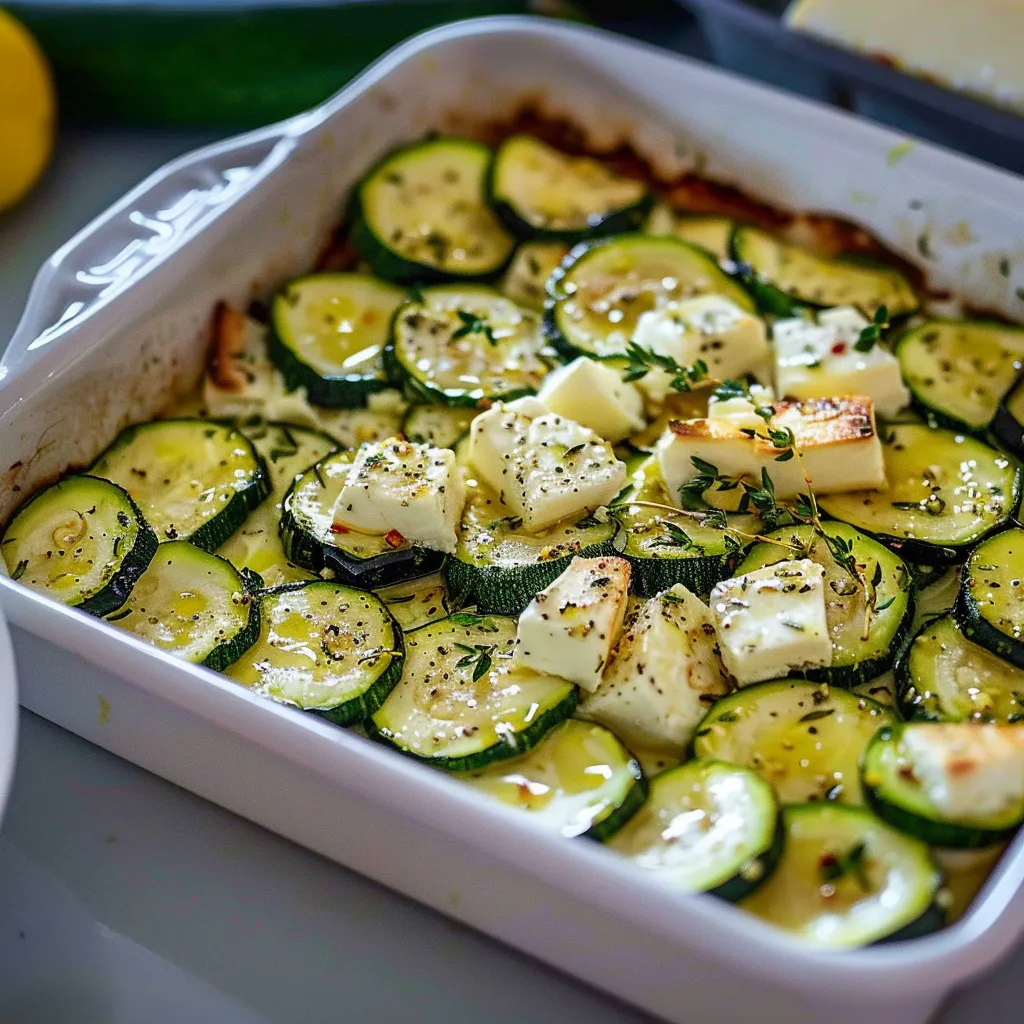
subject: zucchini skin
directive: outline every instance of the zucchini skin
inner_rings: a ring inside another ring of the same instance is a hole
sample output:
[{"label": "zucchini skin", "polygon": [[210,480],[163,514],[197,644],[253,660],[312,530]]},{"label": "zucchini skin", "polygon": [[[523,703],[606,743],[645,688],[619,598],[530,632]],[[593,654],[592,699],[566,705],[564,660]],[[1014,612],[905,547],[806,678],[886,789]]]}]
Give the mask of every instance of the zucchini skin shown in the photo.
[{"label": "zucchini skin", "polygon": [[1024,642],[1002,632],[985,619],[971,594],[968,579],[970,568],[969,563],[952,611],[952,615],[966,637],[1017,667],[1024,669]]},{"label": "zucchini skin", "polygon": [[455,598],[455,603],[470,606],[474,605],[483,614],[517,615],[523,611],[537,593],[547,587],[564,571],[575,556],[590,558],[619,554],[614,535],[602,543],[589,546],[575,553],[547,561],[506,567],[489,565],[479,566],[462,561],[455,556],[449,556],[443,565],[443,574],[449,591]]},{"label": "zucchini skin", "polygon": [[103,589],[80,604],[78,608],[100,618],[120,608],[128,599],[134,586],[150,564],[158,549],[159,541],[155,533],[145,520],[141,511],[130,496],[124,491],[124,496],[130,505],[138,524],[138,531],[135,544],[130,552],[126,554],[119,569]]},{"label": "zucchini skin", "polygon": [[738,561],[738,557],[727,554],[698,556],[682,558],[662,558],[638,556],[625,551],[617,552],[631,564],[631,590],[638,598],[652,598],[676,584],[681,584],[693,593],[706,596],[717,583],[727,578]]},{"label": "zucchini skin", "polygon": [[649,781],[637,761],[633,759],[631,766],[634,771],[634,783],[621,804],[602,819],[591,826],[581,837],[600,843],[604,843],[621,828],[639,811],[646,801],[649,793]]},{"label": "zucchini skin", "polygon": [[[475,770],[505,760],[518,757],[532,748],[557,724],[573,715],[579,701],[578,691],[574,686],[560,703],[542,713],[524,730],[516,732],[514,736],[514,745],[502,742],[477,752],[457,757],[440,756],[424,757],[406,748],[393,740],[388,731],[380,728],[371,716],[364,724],[369,736],[418,762],[432,765],[454,773]],[[633,813],[640,808],[638,804]]]},{"label": "zucchini skin", "polygon": [[[443,553],[421,548],[413,548],[385,553],[369,559],[355,559],[329,544],[322,543],[300,527],[285,504],[280,522],[279,533],[286,558],[294,564],[322,577],[362,589],[374,589],[388,586],[437,571],[446,559]],[[331,573],[330,577],[323,576],[325,571]]]},{"label": "zucchini skin", "polygon": [[495,195],[491,177],[493,170],[488,175],[487,192],[488,202],[505,227],[519,239],[558,242],[570,244],[638,230],[642,225],[653,204],[653,199],[650,192],[633,207],[613,212],[593,226],[585,229],[540,229],[532,226],[520,216],[513,205]]},{"label": "zucchini skin", "polygon": [[[989,428],[994,438],[1003,446],[1018,458],[1024,459],[1024,424],[1020,424],[1010,412],[1004,399],[999,406]],[[1018,382],[1011,394],[1024,387],[1024,383]]]},{"label": "zucchini skin", "polygon": [[262,621],[260,595],[263,588],[263,580],[258,574],[247,568],[243,568],[240,572],[243,581],[244,591],[249,600],[249,617],[246,625],[239,633],[215,647],[201,663],[207,667],[217,671],[221,671],[239,659],[256,641],[260,634]]}]

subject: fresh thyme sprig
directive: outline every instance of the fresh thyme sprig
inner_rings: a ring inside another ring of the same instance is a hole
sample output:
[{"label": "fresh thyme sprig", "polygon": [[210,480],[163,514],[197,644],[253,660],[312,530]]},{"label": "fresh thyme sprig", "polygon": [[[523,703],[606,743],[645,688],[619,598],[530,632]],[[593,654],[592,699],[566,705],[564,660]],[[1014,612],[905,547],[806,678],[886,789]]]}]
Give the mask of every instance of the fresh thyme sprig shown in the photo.
[{"label": "fresh thyme sprig", "polygon": [[635,341],[629,341],[625,354],[628,360],[623,377],[624,382],[632,382],[642,379],[652,370],[662,370],[672,375],[668,386],[673,390],[684,393],[692,391],[694,385],[705,383],[718,383],[709,377],[707,364],[702,360],[696,360],[692,365],[686,366],[678,362],[671,356],[657,353],[638,345]]},{"label": "fresh thyme sprig", "polygon": [[456,314],[462,323],[451,336],[454,340],[472,334],[483,334],[492,346],[497,346],[497,340],[490,325],[484,320],[472,312],[459,309]]}]

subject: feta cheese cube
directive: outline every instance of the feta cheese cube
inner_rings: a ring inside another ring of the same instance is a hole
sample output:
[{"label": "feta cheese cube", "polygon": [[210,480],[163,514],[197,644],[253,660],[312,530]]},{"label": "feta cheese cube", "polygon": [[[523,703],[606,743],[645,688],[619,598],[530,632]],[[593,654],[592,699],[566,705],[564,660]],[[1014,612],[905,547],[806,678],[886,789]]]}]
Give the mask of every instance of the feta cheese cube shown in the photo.
[{"label": "feta cheese cube", "polygon": [[614,557],[573,558],[566,570],[544,590],[537,594],[520,616],[514,660],[524,667],[566,679],[589,691],[595,690],[622,627],[626,609],[630,576],[630,564],[625,559]]},{"label": "feta cheese cube", "polygon": [[642,398],[635,385],[623,381],[620,373],[610,366],[585,357],[581,357],[553,371],[545,379],[537,396],[549,410],[591,429],[600,437],[615,444],[645,427]]},{"label": "feta cheese cube", "polygon": [[776,387],[780,395],[800,399],[841,395],[862,395],[870,397],[877,412],[884,417],[893,416],[909,404],[910,396],[902,381],[898,360],[891,352],[876,343],[868,352],[857,351],[855,345],[863,328],[868,327],[868,321],[853,307],[838,307],[819,314],[817,324],[801,318],[776,321],[773,330]]},{"label": "feta cheese cube", "polygon": [[906,760],[931,802],[939,812],[953,820],[970,821],[1000,814],[1024,802],[1024,729],[1016,725],[980,725],[973,723],[914,723],[904,727],[901,745]]},{"label": "feta cheese cube", "polygon": [[706,698],[724,694],[729,688],[717,650],[711,616],[703,602],[679,584],[645,602],[634,622],[617,643],[599,686],[592,694],[585,697],[579,710],[580,716],[604,724],[628,743],[639,747],[678,752],[685,747],[709,706]]},{"label": "feta cheese cube", "polygon": [[626,482],[626,466],[615,457],[612,447],[589,429],[572,420],[549,411],[539,399],[528,397],[505,404],[498,403],[474,419],[470,434],[469,459],[483,481],[499,493],[501,501],[522,519],[525,531],[538,531],[572,515],[590,511],[611,501]]},{"label": "feta cheese cube", "polygon": [[[720,379],[736,379],[749,375],[767,379],[771,358],[764,321],[721,296],[707,295],[691,299],[670,302],[659,308],[640,314],[632,340],[639,346],[657,354],[669,356],[681,365],[689,366],[701,359],[707,364],[710,376]],[[653,402],[663,401],[668,391],[669,374],[662,370],[652,370],[636,383]]]},{"label": "feta cheese cube", "polygon": [[710,613],[717,634],[724,666],[741,686],[787,675],[796,670],[829,666],[832,660],[832,645],[827,626],[823,566],[808,558],[781,562],[719,583],[712,589],[709,601]]},{"label": "feta cheese cube", "polygon": [[741,430],[747,429],[762,433],[766,431],[766,420],[758,414],[757,409],[768,409],[774,406],[775,398],[771,389],[754,384],[749,387],[746,396],[738,396],[730,398],[719,398],[717,392],[713,393],[709,400],[707,418],[720,421]]},{"label": "feta cheese cube", "polygon": [[767,470],[779,499],[788,499],[806,491],[805,471],[815,492],[820,494],[882,488],[886,484],[883,455],[870,400],[858,397],[848,397],[774,403],[775,413],[767,425],[760,419],[760,429],[765,435],[769,428],[791,429],[800,458],[777,463],[780,452],[765,436],[752,436],[742,428],[721,417],[671,422],[657,445],[657,454],[666,486],[673,500],[678,500],[679,488],[699,473],[691,461],[695,456],[715,466],[722,475],[751,480],[759,485],[762,471]]},{"label": "feta cheese cube", "polygon": [[363,445],[358,451],[345,479],[334,509],[334,523],[339,529],[375,534],[397,533],[410,544],[451,553],[457,544],[457,531],[466,497],[465,485],[453,451],[393,437],[380,442]]}]

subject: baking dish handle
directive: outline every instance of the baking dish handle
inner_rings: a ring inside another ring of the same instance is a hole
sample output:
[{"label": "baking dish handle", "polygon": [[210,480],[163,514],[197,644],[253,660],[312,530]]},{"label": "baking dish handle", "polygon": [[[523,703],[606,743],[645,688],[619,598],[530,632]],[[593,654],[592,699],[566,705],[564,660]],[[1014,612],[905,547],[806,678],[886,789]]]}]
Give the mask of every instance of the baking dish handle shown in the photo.
[{"label": "baking dish handle", "polygon": [[45,262],[33,283],[22,318],[0,362],[0,387],[29,366],[74,328],[103,309],[117,295],[160,265],[286,159],[304,128],[304,115],[291,120],[204,147],[165,164],[84,228]]}]

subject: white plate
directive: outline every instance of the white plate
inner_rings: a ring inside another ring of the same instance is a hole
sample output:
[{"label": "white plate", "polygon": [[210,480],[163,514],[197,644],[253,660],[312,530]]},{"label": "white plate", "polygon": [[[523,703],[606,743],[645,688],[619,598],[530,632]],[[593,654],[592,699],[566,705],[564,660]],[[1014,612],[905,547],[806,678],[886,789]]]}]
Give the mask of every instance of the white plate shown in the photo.
[{"label": "white plate", "polygon": [[[569,115],[600,143],[623,139],[674,168],[697,162],[777,204],[834,211],[860,221],[895,248],[916,257],[924,234],[934,283],[956,286],[980,305],[1020,314],[1016,289],[1024,283],[1024,181],[812,104],[763,89],[665,53],[584,28],[507,17],[462,23],[425,34],[395,50],[339,95],[305,116],[185,156],[147,180],[60,250],[40,271],[21,325],[0,367],[0,520],[33,488],[72,465],[87,463],[123,424],[150,417],[201,373],[210,310],[218,298],[238,303],[310,265],[354,180],[387,148],[432,129],[449,129],[510,113],[519,101],[540,96],[548,113]],[[204,668],[186,665],[97,620],[57,605],[2,579],[0,601],[14,625],[110,671],[104,683],[67,688],[45,674],[21,682],[25,706],[157,773],[669,1020],[916,1023],[925,1019],[949,989],[1003,956],[1024,927],[1024,849],[1018,838],[969,914],[954,927],[915,942],[843,953],[817,952],[719,900],[671,895],[597,845],[564,842],[452,780],[328,724],[261,700]]]}]

